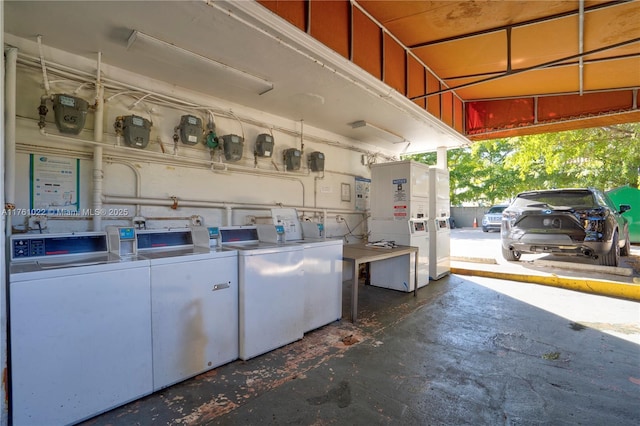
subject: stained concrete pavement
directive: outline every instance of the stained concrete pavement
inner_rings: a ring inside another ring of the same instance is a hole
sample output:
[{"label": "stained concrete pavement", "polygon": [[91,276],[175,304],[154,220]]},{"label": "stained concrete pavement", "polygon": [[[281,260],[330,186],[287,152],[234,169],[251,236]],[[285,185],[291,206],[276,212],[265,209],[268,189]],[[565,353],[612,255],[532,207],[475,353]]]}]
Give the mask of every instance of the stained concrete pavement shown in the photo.
[{"label": "stained concrete pavement", "polygon": [[[431,283],[417,292],[419,296],[361,285],[359,322],[355,325],[344,319],[307,334],[302,340],[248,361],[237,361],[87,421],[85,425],[334,425],[523,424],[636,425],[640,415],[640,303],[519,282],[453,275]],[[348,312],[350,285],[344,284],[344,313]]]}]

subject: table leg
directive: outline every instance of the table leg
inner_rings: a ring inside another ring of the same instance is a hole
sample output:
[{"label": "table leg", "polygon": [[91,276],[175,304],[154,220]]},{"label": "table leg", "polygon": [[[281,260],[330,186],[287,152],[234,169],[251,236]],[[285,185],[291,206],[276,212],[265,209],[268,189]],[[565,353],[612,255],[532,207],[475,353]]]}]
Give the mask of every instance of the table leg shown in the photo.
[{"label": "table leg", "polygon": [[351,299],[351,315],[352,323],[356,323],[357,319],[358,299],[358,294],[359,272],[359,264],[355,259],[353,262],[353,282]]},{"label": "table leg", "polygon": [[416,250],[414,255],[415,257],[415,261],[414,280],[414,297],[418,296],[417,295],[418,285],[419,280],[418,279],[418,263],[419,259],[418,250]]}]

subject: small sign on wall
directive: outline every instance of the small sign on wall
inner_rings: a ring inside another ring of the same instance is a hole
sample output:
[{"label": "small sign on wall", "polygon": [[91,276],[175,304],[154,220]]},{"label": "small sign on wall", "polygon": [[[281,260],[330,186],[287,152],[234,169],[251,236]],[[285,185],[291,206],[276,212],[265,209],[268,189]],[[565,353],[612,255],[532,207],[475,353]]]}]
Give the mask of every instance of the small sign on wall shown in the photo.
[{"label": "small sign on wall", "polygon": [[30,159],[30,210],[39,214],[76,214],[79,209],[79,175],[80,159],[31,154]]},{"label": "small sign on wall", "polygon": [[365,211],[370,208],[369,199],[370,191],[371,179],[360,177],[355,177],[355,209],[359,211]]},{"label": "small sign on wall", "polygon": [[342,183],[341,186],[341,201],[351,202],[351,185],[347,183]]}]

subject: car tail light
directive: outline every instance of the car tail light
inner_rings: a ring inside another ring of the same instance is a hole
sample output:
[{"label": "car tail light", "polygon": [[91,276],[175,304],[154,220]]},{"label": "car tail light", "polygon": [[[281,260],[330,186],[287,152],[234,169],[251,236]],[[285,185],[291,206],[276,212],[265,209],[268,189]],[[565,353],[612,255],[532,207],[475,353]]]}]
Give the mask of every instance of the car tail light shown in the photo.
[{"label": "car tail light", "polygon": [[512,227],[520,216],[520,213],[516,212],[503,212],[502,217],[503,223],[507,223],[509,227]]},{"label": "car tail light", "polygon": [[606,222],[606,218],[608,214],[608,210],[589,210],[591,211],[586,211],[580,214],[580,219],[585,231],[585,241],[600,241],[604,237]]}]

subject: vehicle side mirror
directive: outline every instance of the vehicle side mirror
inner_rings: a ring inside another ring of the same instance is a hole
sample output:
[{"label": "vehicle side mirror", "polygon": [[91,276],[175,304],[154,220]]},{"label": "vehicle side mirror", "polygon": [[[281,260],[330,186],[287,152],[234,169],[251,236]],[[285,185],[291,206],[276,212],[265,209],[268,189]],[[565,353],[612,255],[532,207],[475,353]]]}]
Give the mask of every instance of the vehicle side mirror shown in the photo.
[{"label": "vehicle side mirror", "polygon": [[621,204],[619,208],[619,213],[621,214],[627,211],[631,210],[631,206],[626,204]]}]

